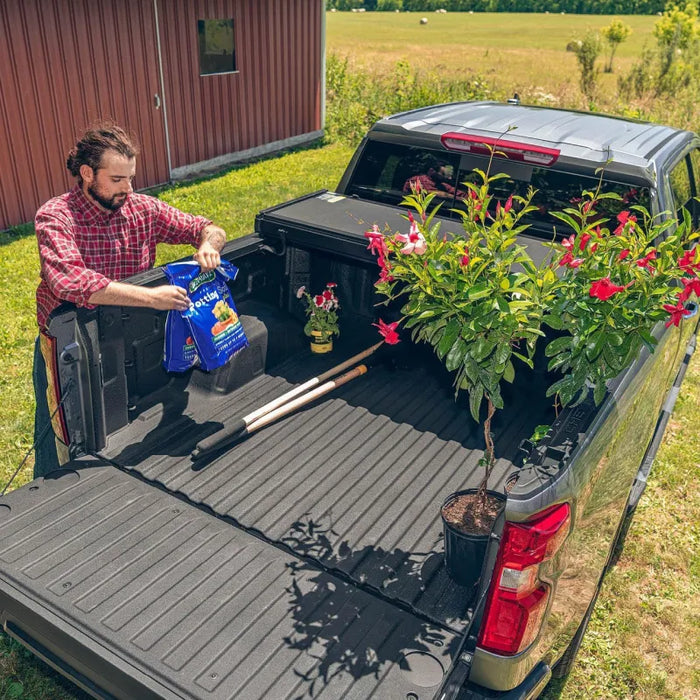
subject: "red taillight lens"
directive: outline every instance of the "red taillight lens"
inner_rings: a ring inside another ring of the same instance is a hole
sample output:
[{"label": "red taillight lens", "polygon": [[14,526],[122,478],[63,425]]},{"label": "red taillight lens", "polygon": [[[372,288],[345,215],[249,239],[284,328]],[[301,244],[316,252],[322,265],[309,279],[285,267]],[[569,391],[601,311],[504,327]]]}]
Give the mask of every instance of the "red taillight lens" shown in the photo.
[{"label": "red taillight lens", "polygon": [[442,134],[441,141],[444,147],[450,150],[475,153],[490,156],[493,148],[494,155],[520,161],[547,166],[552,165],[558,158],[561,150],[557,149],[490,137],[452,132]]},{"label": "red taillight lens", "polygon": [[562,504],[546,511],[530,521],[522,523],[506,523],[492,580],[478,642],[479,647],[497,654],[508,655],[517,654],[531,644],[537,635],[544,619],[551,588],[539,579],[539,565],[552,557],[561,546],[568,535],[570,527],[570,508],[568,504]]}]

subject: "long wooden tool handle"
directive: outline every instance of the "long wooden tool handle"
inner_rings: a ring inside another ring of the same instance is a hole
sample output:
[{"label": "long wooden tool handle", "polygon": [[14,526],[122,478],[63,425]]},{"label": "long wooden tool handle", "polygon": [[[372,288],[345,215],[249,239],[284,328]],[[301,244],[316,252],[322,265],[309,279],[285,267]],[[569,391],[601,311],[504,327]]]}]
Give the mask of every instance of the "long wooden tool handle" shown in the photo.
[{"label": "long wooden tool handle", "polygon": [[385,342],[381,341],[366,349],[345,361],[331,368],[325,372],[292,389],[261,407],[243,417],[243,420],[247,426],[298,396],[302,395],[330,378],[339,374],[345,370],[370,356]]},{"label": "long wooden tool handle", "polygon": [[327,382],[299,397],[270,412],[248,425],[247,433],[250,434],[267,425],[295,411],[299,408],[310,403],[329,392],[366,373],[367,369],[367,365],[360,365],[335,379]]}]

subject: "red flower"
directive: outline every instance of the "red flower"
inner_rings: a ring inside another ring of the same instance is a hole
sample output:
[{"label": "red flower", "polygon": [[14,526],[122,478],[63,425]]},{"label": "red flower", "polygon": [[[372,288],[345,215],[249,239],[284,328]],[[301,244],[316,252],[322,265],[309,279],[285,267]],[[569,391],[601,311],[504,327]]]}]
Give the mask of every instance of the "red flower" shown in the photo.
[{"label": "red flower", "polygon": [[614,235],[620,235],[622,232],[626,224],[634,224],[637,222],[637,218],[628,211],[624,210],[617,215],[617,220],[619,223],[618,227],[614,231]]},{"label": "red flower", "polygon": [[577,268],[585,261],[581,258],[573,258],[572,252],[567,252],[562,258],[559,263],[560,267],[565,265],[571,268]]},{"label": "red flower", "polygon": [[371,231],[367,231],[363,234],[369,241],[367,248],[369,250],[375,255],[379,256],[380,258],[386,256],[388,252],[384,236],[379,230],[378,226],[375,223]]},{"label": "red flower", "polygon": [[649,267],[650,261],[656,259],[656,252],[653,248],[647,255],[640,259],[636,261],[636,265],[640,267],[645,268]]},{"label": "red flower", "polygon": [[683,290],[679,292],[679,302],[685,302],[693,292],[700,298],[700,279],[696,278],[684,278],[681,280],[684,286]]},{"label": "red flower", "polygon": [[617,293],[621,292],[629,285],[623,286],[616,285],[607,277],[592,283],[589,293],[591,297],[597,298],[603,301],[607,300]]},{"label": "red flower", "polygon": [[586,245],[591,238],[592,238],[591,234],[587,233],[583,233],[585,234],[582,234],[581,239],[579,243],[579,250],[582,251],[585,249]]},{"label": "red flower", "polygon": [[691,314],[690,310],[685,308],[682,302],[679,301],[675,306],[668,304],[663,305],[663,309],[667,311],[670,315],[670,319],[666,322],[665,327],[667,328],[671,325],[678,326],[683,317]]},{"label": "red flower", "polygon": [[623,249],[620,253],[618,259],[620,261],[624,260],[629,255],[631,251],[628,249]]},{"label": "red flower", "polygon": [[686,272],[690,272],[694,269],[700,269],[700,264],[695,262],[697,246],[692,249],[685,251],[684,255],[678,260],[678,264],[680,268]]},{"label": "red flower", "polygon": [[325,300],[330,300],[334,297],[333,296],[332,292],[328,289],[327,289],[323,291],[322,295]]},{"label": "red flower", "polygon": [[332,282],[328,282],[326,286],[330,289],[333,289],[337,287],[337,283]]},{"label": "red flower", "polygon": [[588,213],[592,210],[595,204],[595,200],[590,200],[586,202],[585,202],[582,208],[583,213],[587,214]]},{"label": "red flower", "polygon": [[317,307],[322,307],[324,303],[324,297],[321,295],[316,295],[314,298],[314,302]]},{"label": "red flower", "polygon": [[510,210],[511,210],[513,202],[513,197],[511,194],[507,200],[504,206],[504,209],[507,214]]},{"label": "red flower", "polygon": [[396,330],[399,322],[395,322],[388,324],[383,321],[380,318],[378,324],[371,324],[379,329],[380,336],[383,336],[385,342],[390,345],[396,344],[401,341]]}]

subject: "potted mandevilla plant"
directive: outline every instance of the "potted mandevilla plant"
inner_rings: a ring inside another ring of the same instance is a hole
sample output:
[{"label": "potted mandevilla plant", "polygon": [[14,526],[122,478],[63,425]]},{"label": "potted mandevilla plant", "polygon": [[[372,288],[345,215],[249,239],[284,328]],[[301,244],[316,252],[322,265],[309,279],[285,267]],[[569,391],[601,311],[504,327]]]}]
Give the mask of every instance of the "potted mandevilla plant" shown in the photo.
[{"label": "potted mandevilla plant", "polygon": [[298,299],[305,301],[305,312],[308,318],[304,328],[304,333],[311,338],[310,345],[311,351],[318,354],[330,352],[333,348],[333,336],[339,336],[338,316],[339,302],[335,292],[336,284],[332,282],[328,282],[325,289],[319,294],[313,295],[308,292],[304,285],[298,289],[296,295]]},{"label": "potted mandevilla plant", "polygon": [[454,373],[454,392],[467,391],[472,418],[482,423],[484,444],[483,477],[478,488],[451,494],[441,508],[445,535],[445,561],[451,576],[464,585],[474,584],[474,561],[483,556],[490,531],[505,502],[505,494],[487,489],[496,458],[491,426],[495,412],[503,407],[501,382],[513,382],[518,362],[530,367],[544,312],[557,277],[551,267],[538,268],[515,237],[526,228],[523,219],[531,209],[532,191],[526,197],[512,196],[506,202],[495,201],[489,184],[500,177],[477,171],[480,183],[465,183],[462,235],[442,235],[432,206],[435,195],[417,189],[402,202],[412,208],[417,216],[409,215],[409,232],[385,235],[376,227],[366,233],[370,249],[376,254],[381,273],[375,287],[388,303],[396,298],[402,300],[401,319],[391,324],[379,323],[381,334],[395,334],[397,325],[411,330],[413,340],[429,343],[448,371]]},{"label": "potted mandevilla plant", "polygon": [[679,324],[692,311],[686,307],[692,294],[700,295],[698,250],[689,246],[699,235],[693,232],[688,212],[680,222],[673,217],[653,217],[642,206],[632,206],[620,212],[613,222],[598,214],[596,207],[603,198],[621,199],[616,195],[585,191],[578,205],[553,214],[568,225],[573,233],[552,247],[558,252],[551,265],[558,268],[559,288],[544,318],[546,325],[565,333],[547,344],[545,351],[550,358],[549,369],[561,371],[565,375],[549,388],[548,395],[555,395],[561,405],[582,402],[592,389],[595,404],[601,403],[606,391],[606,383],[615,377],[633,361],[643,345],[653,352],[658,340],[652,330],[662,320],[666,327]]}]

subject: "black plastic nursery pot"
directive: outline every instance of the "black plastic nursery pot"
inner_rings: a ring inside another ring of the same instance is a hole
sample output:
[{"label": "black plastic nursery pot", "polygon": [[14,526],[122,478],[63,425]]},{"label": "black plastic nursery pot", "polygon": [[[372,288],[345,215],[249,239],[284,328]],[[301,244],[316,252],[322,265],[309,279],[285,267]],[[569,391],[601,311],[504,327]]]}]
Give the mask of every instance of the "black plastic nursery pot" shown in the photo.
[{"label": "black plastic nursery pot", "polygon": [[500,509],[489,532],[481,534],[467,533],[458,529],[444,518],[444,508],[462,496],[475,494],[479,489],[467,489],[450,494],[445,500],[441,508],[444,536],[444,556],[446,569],[453,580],[465,587],[473,587],[479,580],[490,537],[498,521],[504,517],[506,494],[490,490],[485,491],[488,496],[501,502]]}]

